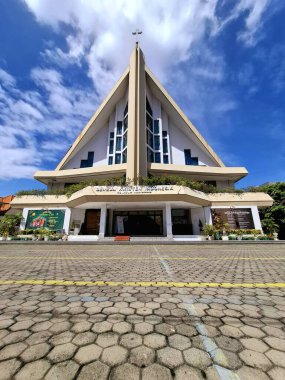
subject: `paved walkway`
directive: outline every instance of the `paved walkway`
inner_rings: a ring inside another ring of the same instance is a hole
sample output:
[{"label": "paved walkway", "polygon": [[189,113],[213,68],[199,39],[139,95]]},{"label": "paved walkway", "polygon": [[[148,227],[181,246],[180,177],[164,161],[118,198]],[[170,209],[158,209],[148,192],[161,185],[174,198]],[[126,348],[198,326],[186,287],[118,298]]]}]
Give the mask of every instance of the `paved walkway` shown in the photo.
[{"label": "paved walkway", "polygon": [[40,245],[0,245],[0,379],[85,379],[162,380],[166,379],[187,380],[203,379],[242,380],[285,379],[285,244],[211,246],[207,245],[175,246],[146,245],[142,246]]}]

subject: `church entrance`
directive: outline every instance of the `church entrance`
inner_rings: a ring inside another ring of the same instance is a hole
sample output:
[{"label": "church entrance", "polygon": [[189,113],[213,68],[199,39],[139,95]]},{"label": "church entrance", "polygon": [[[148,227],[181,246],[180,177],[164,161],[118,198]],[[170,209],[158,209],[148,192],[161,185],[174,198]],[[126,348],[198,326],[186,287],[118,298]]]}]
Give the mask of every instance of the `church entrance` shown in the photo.
[{"label": "church entrance", "polygon": [[85,215],[85,219],[82,230],[82,234],[87,235],[97,235],[99,234],[100,220],[100,213],[101,215],[100,209],[87,209]]},{"label": "church entrance", "polygon": [[162,210],[143,210],[139,211],[113,211],[113,220],[112,233],[113,235],[132,236],[163,236],[163,215]]}]

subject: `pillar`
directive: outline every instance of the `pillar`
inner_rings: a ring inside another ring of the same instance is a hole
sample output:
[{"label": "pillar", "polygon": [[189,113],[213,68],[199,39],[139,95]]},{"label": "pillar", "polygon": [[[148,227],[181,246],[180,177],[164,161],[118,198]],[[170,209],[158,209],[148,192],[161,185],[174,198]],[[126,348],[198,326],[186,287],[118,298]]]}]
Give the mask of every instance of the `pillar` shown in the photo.
[{"label": "pillar", "polygon": [[167,238],[169,239],[173,239],[172,226],[171,208],[171,204],[166,203],[166,230]]},{"label": "pillar", "polygon": [[106,204],[103,204],[101,207],[100,218],[99,235],[99,239],[104,238],[105,236],[106,220],[107,208]]}]

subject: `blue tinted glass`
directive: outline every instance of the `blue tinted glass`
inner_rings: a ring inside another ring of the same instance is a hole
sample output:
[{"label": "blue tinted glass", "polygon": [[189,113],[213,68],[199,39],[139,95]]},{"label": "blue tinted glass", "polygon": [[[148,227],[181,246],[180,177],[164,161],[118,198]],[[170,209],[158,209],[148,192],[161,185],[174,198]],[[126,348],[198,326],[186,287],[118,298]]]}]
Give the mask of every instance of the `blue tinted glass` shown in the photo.
[{"label": "blue tinted glass", "polygon": [[167,139],[163,139],[163,153],[168,153],[168,148]]},{"label": "blue tinted glass", "polygon": [[167,137],[167,131],[162,131],[162,135],[163,137]]},{"label": "blue tinted glass", "polygon": [[164,164],[168,164],[169,162],[168,155],[163,155],[163,162]]},{"label": "blue tinted glass", "polygon": [[128,112],[128,103],[127,103],[125,108],[124,111],[124,115],[125,117]]},{"label": "blue tinted glass", "polygon": [[127,148],[122,154],[122,163],[126,163],[127,161]]},{"label": "blue tinted glass", "polygon": [[113,163],[113,158],[111,155],[108,160],[108,165],[112,165]]},{"label": "blue tinted glass", "polygon": [[123,136],[123,149],[126,147],[127,143],[127,131]]},{"label": "blue tinted glass", "polygon": [[154,135],[154,148],[155,150],[159,150],[160,148],[160,137],[156,135],[155,137]]},{"label": "blue tinted glass", "polygon": [[115,156],[115,164],[120,164],[121,162],[121,154],[119,153],[118,152]]},{"label": "blue tinted glass", "polygon": [[191,153],[190,149],[185,149],[184,151],[185,161],[185,165],[191,165]]},{"label": "blue tinted glass", "polygon": [[155,153],[155,163],[160,163],[161,161],[160,157],[160,153],[156,152],[158,153]]},{"label": "blue tinted glass", "polygon": [[127,130],[128,126],[128,117],[129,116],[125,117],[123,124],[124,124],[124,132]]},{"label": "blue tinted glass", "polygon": [[146,118],[146,124],[148,128],[152,131],[153,131],[153,120],[147,113]]},{"label": "blue tinted glass", "polygon": [[116,140],[116,151],[121,151],[121,149],[122,137],[117,137]]},{"label": "blue tinted glass", "polygon": [[148,114],[152,115],[152,110],[149,102],[147,96],[146,98],[146,110],[150,113]]},{"label": "blue tinted glass", "polygon": [[153,153],[151,149],[147,148],[147,154],[148,162],[151,162],[152,163],[154,159],[154,157]]},{"label": "blue tinted glass", "polygon": [[155,134],[159,134],[159,120],[154,120],[154,132]]},{"label": "blue tinted glass", "polygon": [[152,149],[153,147],[153,136],[151,132],[147,130],[147,143]]},{"label": "blue tinted glass", "polygon": [[109,150],[109,154],[113,154],[114,146],[114,140],[110,140]]},{"label": "blue tinted glass", "polygon": [[191,160],[191,165],[198,166],[198,157],[192,157]]},{"label": "blue tinted glass", "polygon": [[122,133],[122,121],[118,121],[117,124],[117,135],[121,135]]},{"label": "blue tinted glass", "polygon": [[114,137],[114,132],[110,132],[110,139],[113,139]]}]

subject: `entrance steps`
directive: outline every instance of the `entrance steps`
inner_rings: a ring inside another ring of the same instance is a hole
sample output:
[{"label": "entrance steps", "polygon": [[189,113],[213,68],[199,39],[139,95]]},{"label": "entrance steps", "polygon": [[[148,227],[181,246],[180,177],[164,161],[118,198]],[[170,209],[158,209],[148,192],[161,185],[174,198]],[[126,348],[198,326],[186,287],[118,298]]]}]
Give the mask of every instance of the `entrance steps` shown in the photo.
[{"label": "entrance steps", "polygon": [[69,235],[68,237],[68,241],[74,242],[87,241],[98,241],[98,235]]}]

